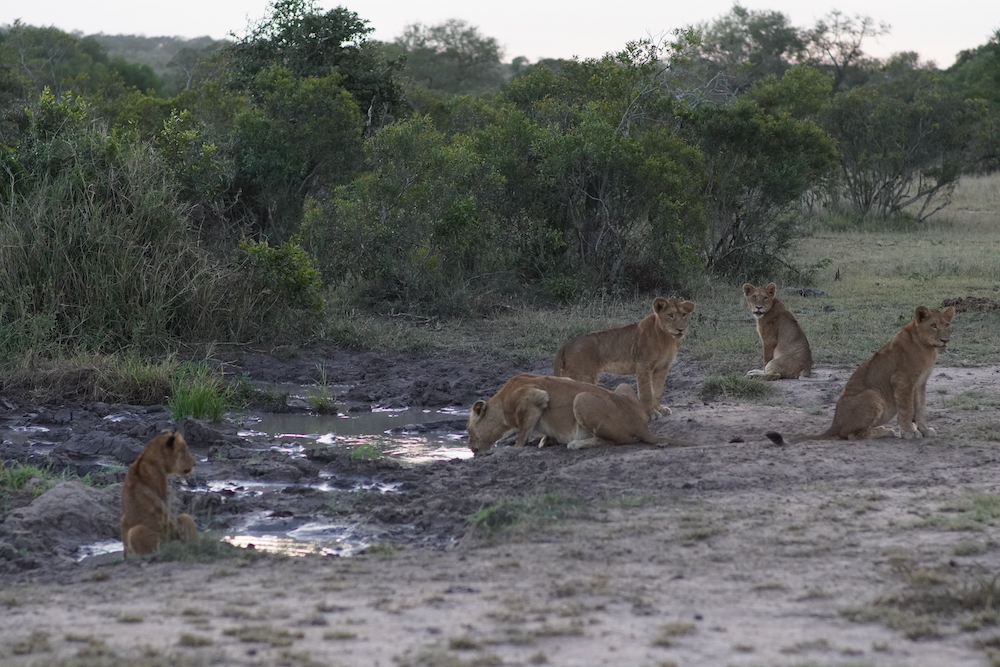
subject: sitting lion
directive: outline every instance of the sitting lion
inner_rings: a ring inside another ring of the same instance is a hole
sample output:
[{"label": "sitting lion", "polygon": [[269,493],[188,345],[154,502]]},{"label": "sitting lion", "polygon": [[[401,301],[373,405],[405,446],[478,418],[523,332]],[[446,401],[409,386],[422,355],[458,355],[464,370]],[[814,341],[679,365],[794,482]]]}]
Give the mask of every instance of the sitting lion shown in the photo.
[{"label": "sitting lion", "polygon": [[123,514],[121,520],[121,531],[125,558],[130,554],[146,554],[158,550],[163,543],[175,539],[190,543],[197,542],[197,530],[193,519],[188,513],[180,514],[175,517],[170,515],[168,478],[170,474],[189,475],[195,464],[182,434],[165,431],[154,437],[128,469],[122,490]]},{"label": "sitting lion", "polygon": [[678,351],[696,304],[690,302],[658,297],[652,303],[653,313],[637,323],[589,333],[567,342],[557,351],[553,364],[554,375],[594,384],[602,371],[622,375],[636,374],[639,400],[648,416],[669,415],[670,409],[660,404],[666,377]]},{"label": "sitting lion", "polygon": [[516,446],[523,446],[533,431],[544,436],[542,446],[549,437],[574,449],[609,444],[626,444],[640,442],[681,446],[691,444],[654,435],[647,427],[647,416],[630,384],[621,384],[613,392],[603,387],[566,378],[524,373],[513,377],[488,401],[478,400],[472,407],[468,423],[469,446],[476,456],[487,453],[497,440],[513,430],[517,431]]},{"label": "sitting lion", "polygon": [[757,376],[766,380],[775,380],[785,378],[798,378],[803,379],[811,377],[812,365],[812,357],[810,347],[804,332],[794,317],[776,296],[776,284],[771,283],[764,287],[757,287],[747,282],[742,288],[752,314],[756,320],[757,330],[763,346],[765,364],[763,370],[756,369],[748,371],[746,375]]},{"label": "sitting lion", "polygon": [[949,327],[955,312],[954,306],[940,311],[921,306],[916,308],[913,319],[902,328],[891,341],[860,366],[849,379],[838,400],[832,425],[822,434],[793,436],[786,442],[779,433],[771,432],[766,434],[774,443],[781,444],[820,439],[863,439],[897,436],[893,430],[883,426],[898,414],[899,436],[903,438],[933,436],[936,432],[926,424],[926,385],[939,351],[947,345],[950,339]]}]

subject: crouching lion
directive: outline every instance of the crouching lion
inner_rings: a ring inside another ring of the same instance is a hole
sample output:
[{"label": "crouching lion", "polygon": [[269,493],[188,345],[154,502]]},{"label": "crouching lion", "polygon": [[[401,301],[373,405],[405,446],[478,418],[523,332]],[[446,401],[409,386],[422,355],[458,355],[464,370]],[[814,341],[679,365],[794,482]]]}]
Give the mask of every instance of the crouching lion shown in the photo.
[{"label": "crouching lion", "polygon": [[757,330],[762,343],[764,355],[764,370],[752,370],[746,373],[767,380],[775,380],[785,378],[810,378],[812,369],[812,359],[811,350],[805,334],[795,318],[776,296],[777,284],[771,283],[763,287],[757,287],[747,282],[743,287],[743,292],[752,315],[756,320]]},{"label": "crouching lion", "polygon": [[823,434],[791,436],[786,442],[779,433],[767,432],[767,437],[778,444],[824,439],[864,439],[896,436],[895,431],[883,426],[898,414],[899,436],[903,438],[933,436],[936,432],[926,424],[926,385],[938,354],[950,341],[950,324],[956,311],[953,306],[941,311],[921,306],[916,308],[913,319],[900,330],[891,341],[862,364],[849,379],[837,402],[832,425]]},{"label": "crouching lion", "polygon": [[469,446],[476,456],[487,453],[497,440],[512,431],[517,430],[516,446],[523,446],[533,432],[567,445],[570,450],[609,444],[626,444],[640,442],[681,446],[691,444],[654,435],[647,426],[647,416],[631,386],[623,383],[613,392],[603,387],[566,378],[531,374],[521,374],[512,378],[488,401],[478,400],[472,407],[468,423]]},{"label": "crouching lion", "polygon": [[196,464],[181,433],[163,432],[153,438],[140,455],[128,468],[122,490],[123,514],[121,520],[121,533],[125,558],[130,554],[145,554],[157,551],[164,542],[177,539],[190,543],[197,542],[197,529],[191,515],[185,513],[174,516],[170,515],[168,477],[172,474],[188,476]]},{"label": "crouching lion", "polygon": [[666,377],[679,349],[695,306],[693,302],[657,297],[652,303],[653,313],[636,323],[589,333],[569,341],[559,348],[553,363],[554,375],[568,377],[581,382],[596,383],[601,371],[622,375],[636,375],[639,401],[649,416],[669,415],[670,409],[660,404]]}]

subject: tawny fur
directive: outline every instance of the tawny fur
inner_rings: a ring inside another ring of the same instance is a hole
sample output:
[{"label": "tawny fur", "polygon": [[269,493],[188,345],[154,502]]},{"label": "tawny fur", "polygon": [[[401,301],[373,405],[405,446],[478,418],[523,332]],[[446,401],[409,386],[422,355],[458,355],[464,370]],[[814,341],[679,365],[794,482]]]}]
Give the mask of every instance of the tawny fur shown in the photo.
[{"label": "tawny fur", "polygon": [[865,439],[897,436],[893,429],[883,426],[897,416],[900,438],[910,438],[935,435],[935,431],[926,424],[926,386],[938,354],[950,342],[950,324],[956,311],[952,306],[940,311],[921,306],[916,308],[913,319],[902,328],[891,341],[862,364],[849,379],[838,400],[832,425],[823,434],[791,436],[786,442],[779,433],[766,433],[771,440],[780,444],[822,439]]},{"label": "tawny fur", "polygon": [[631,386],[623,383],[613,392],[603,387],[566,378],[531,374],[520,374],[512,378],[488,401],[478,400],[472,407],[468,424],[469,446],[476,455],[486,454],[498,439],[513,431],[517,431],[516,446],[523,446],[533,432],[574,449],[605,444],[626,444],[640,442],[681,446],[691,444],[654,435],[647,426],[647,416]]},{"label": "tawny fur", "polygon": [[166,541],[177,539],[190,543],[197,542],[197,531],[193,518],[187,513],[171,516],[169,505],[168,477],[173,474],[187,476],[193,469],[195,462],[182,435],[178,433],[164,432],[154,437],[135,461],[128,468],[122,490],[123,514],[121,520],[121,536],[124,546],[124,555],[156,552]]},{"label": "tawny fur", "polygon": [[649,416],[670,414],[669,408],[660,405],[666,377],[679,349],[695,305],[691,302],[658,297],[652,303],[653,313],[636,323],[585,334],[566,343],[558,350],[553,363],[553,374],[588,383],[596,383],[601,372],[636,376],[639,401]]},{"label": "tawny fur", "polygon": [[775,282],[763,287],[757,287],[747,282],[743,287],[743,292],[750,310],[756,321],[757,330],[763,347],[764,359],[764,370],[752,370],[747,373],[768,380],[775,380],[785,378],[810,378],[812,373],[812,354],[806,335],[794,317],[777,297]]}]

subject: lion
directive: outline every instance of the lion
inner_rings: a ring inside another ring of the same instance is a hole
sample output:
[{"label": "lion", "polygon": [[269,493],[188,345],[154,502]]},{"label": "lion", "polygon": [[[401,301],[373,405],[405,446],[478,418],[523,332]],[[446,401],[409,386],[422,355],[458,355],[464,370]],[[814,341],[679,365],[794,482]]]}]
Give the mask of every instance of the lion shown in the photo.
[{"label": "lion", "polygon": [[757,330],[763,346],[765,364],[763,370],[757,369],[748,371],[747,376],[756,376],[765,380],[776,380],[786,378],[810,378],[812,374],[812,359],[811,350],[805,334],[794,317],[776,296],[776,286],[773,282],[764,287],[756,287],[749,283],[743,284],[743,292],[752,314],[756,321]]},{"label": "lion", "polygon": [[608,444],[629,444],[637,442],[682,446],[691,444],[654,435],[647,426],[648,418],[633,388],[627,384],[621,384],[613,391],[591,383],[580,382],[567,378],[524,373],[514,376],[488,401],[479,400],[472,406],[468,423],[469,446],[476,456],[486,454],[499,439],[511,431],[517,430],[516,446],[524,446],[533,431],[544,436],[540,448],[551,438],[572,450]]},{"label": "lion", "polygon": [[670,414],[670,408],[660,405],[666,377],[675,358],[695,307],[694,302],[658,297],[652,301],[653,313],[636,323],[589,333],[569,341],[560,347],[553,362],[554,375],[594,384],[602,371],[622,375],[636,375],[639,401],[650,417]]},{"label": "lion", "polygon": [[121,520],[121,535],[126,559],[130,553],[138,555],[154,552],[165,542],[176,539],[189,543],[197,542],[197,529],[191,515],[185,513],[174,516],[170,515],[168,477],[172,474],[186,476],[190,474],[195,464],[184,437],[180,433],[164,431],[152,439],[139,456],[128,468],[122,490],[123,514]]},{"label": "lion", "polygon": [[884,425],[897,415],[900,438],[931,437],[936,432],[926,424],[926,385],[940,349],[945,348],[950,340],[950,325],[955,313],[954,306],[941,311],[920,306],[915,309],[913,319],[900,330],[891,341],[860,366],[849,379],[837,402],[832,426],[821,434],[794,436],[785,441],[780,433],[768,432],[767,437],[777,444],[792,444],[806,440],[837,439],[851,440],[888,437],[897,437],[897,433]]}]

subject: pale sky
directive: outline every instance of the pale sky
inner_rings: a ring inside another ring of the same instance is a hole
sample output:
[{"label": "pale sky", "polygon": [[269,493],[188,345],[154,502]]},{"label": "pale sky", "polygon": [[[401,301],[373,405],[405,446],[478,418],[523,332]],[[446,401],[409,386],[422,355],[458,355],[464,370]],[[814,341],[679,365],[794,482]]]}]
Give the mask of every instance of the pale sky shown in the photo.
[{"label": "pale sky", "polygon": [[[369,37],[390,42],[410,24],[437,25],[449,19],[461,19],[478,28],[482,35],[495,38],[504,48],[504,61],[525,55],[532,63],[541,58],[597,57],[620,50],[627,42],[648,37],[657,38],[679,28],[712,21],[731,11],[733,0],[625,3],[557,0],[433,0],[429,3],[410,0],[322,0],[317,4],[325,10],[342,4],[376,29]],[[825,5],[811,0],[740,0],[746,9],[780,11],[798,28],[811,27],[834,8],[851,17],[859,14],[890,25],[890,33],[864,46],[868,54],[881,57],[900,51],[916,51],[924,61],[934,60],[941,69],[952,65],[958,52],[984,44],[1000,26],[1000,3],[988,0],[836,0]],[[249,21],[256,21],[266,16],[269,0],[146,0],[1,0],[0,25],[8,25],[18,18],[33,26],[53,26],[69,32],[194,37],[207,35],[219,39],[244,34]]]}]

